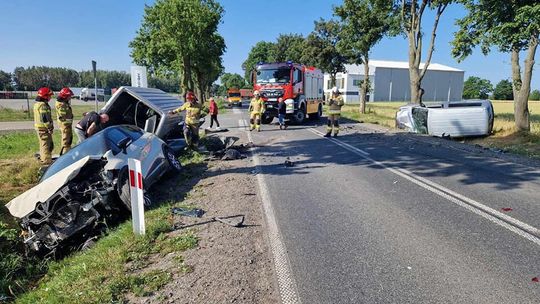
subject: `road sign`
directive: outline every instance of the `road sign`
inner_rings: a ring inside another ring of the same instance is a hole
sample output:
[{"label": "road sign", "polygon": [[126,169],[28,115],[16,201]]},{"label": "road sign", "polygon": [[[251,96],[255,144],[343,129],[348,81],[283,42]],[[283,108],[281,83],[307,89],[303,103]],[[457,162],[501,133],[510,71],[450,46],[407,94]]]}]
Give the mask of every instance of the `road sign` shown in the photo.
[{"label": "road sign", "polygon": [[146,88],[148,87],[147,80],[147,70],[145,66],[131,66],[131,82],[133,87],[139,87]]},{"label": "road sign", "polygon": [[128,160],[129,180],[130,184],[131,202],[132,215],[133,227],[134,233],[138,235],[145,235],[144,206],[144,200],[143,183],[141,165],[140,161],[135,159],[129,158]]}]

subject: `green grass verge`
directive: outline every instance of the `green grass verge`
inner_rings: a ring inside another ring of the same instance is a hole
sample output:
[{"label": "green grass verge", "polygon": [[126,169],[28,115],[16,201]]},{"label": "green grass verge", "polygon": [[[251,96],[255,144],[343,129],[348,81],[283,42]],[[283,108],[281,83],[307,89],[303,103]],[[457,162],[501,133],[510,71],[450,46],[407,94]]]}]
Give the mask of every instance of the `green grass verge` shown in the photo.
[{"label": "green grass verge", "polygon": [[[0,121],[29,121],[33,120],[33,111],[28,112],[21,110],[15,110],[13,109],[0,107]],[[92,105],[74,105],[72,106],[74,117],[74,121],[78,122],[83,117],[83,113],[92,111],[96,108]],[[56,119],[56,111],[54,107],[54,102],[50,102],[52,110],[52,115],[53,119]]]},{"label": "green grass verge", "polygon": [[[162,203],[145,213],[147,226],[145,236],[134,236],[131,221],[124,222],[112,230],[107,235],[96,242],[95,246],[85,252],[77,252],[62,260],[50,262],[24,256],[18,227],[3,205],[0,214],[0,303],[3,297],[17,296],[15,303],[123,303],[128,293],[138,296],[147,296],[157,291],[167,284],[175,274],[188,272],[192,269],[184,263],[180,255],[175,257],[175,268],[146,271],[150,256],[164,256],[169,253],[183,251],[196,246],[198,241],[194,232],[190,230],[169,234],[172,230],[172,220],[169,209],[174,206],[186,206],[180,201],[168,201]],[[13,166],[23,172],[18,182],[15,177],[14,169],[6,173],[4,169],[0,174],[0,187],[17,184],[8,194],[3,191],[0,200],[2,205],[37,182],[37,162],[27,158],[20,158],[3,162],[19,162]],[[203,156],[195,152],[190,152],[181,158],[186,169],[178,179],[180,184],[200,173],[196,168],[203,163]]]},{"label": "green grass verge", "polygon": [[[517,132],[514,125],[513,102],[503,101],[493,101],[495,116],[494,126],[492,135],[484,138],[465,139],[466,142],[493,148],[501,149],[515,153],[531,157],[540,158],[540,102],[529,102],[529,106],[531,123],[531,131],[529,134]],[[373,102],[366,105],[366,114],[360,114],[358,105],[351,106],[349,105],[344,106],[342,110],[342,116],[355,121],[378,124],[390,128],[395,128],[395,114],[400,106],[406,103],[388,102]]]}]

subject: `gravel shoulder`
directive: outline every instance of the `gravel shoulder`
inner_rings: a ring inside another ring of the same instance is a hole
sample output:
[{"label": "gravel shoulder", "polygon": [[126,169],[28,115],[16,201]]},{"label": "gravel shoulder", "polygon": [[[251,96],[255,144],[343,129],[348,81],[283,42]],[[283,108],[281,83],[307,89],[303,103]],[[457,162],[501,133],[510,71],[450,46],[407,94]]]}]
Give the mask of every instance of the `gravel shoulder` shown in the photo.
[{"label": "gravel shoulder", "polygon": [[[174,274],[172,280],[158,292],[150,297],[129,297],[130,303],[279,303],[279,298],[274,279],[272,257],[268,246],[264,218],[255,177],[252,173],[253,167],[248,157],[240,160],[226,161],[210,161],[194,187],[186,196],[183,203],[207,211],[201,218],[188,217],[171,214],[170,219],[178,229],[171,234],[191,229],[199,239],[197,248],[180,253],[172,253],[163,257],[157,256],[152,259],[153,263],[147,266],[147,270],[177,268],[179,263],[183,263],[184,273]],[[233,216],[236,215],[245,215],[243,227],[238,228],[211,220],[215,217]],[[153,191],[169,198],[174,197],[174,187],[165,183]],[[181,254],[182,260],[177,259]],[[241,140],[236,144],[242,144]]]}]

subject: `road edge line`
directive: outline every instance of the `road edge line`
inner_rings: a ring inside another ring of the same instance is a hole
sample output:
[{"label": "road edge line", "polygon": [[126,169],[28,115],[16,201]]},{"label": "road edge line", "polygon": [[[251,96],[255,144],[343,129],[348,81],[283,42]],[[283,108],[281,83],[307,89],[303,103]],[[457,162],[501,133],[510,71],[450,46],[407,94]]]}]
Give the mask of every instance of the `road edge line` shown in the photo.
[{"label": "road edge line", "polygon": [[[255,168],[259,190],[268,228],[268,235],[274,263],[281,302],[285,304],[300,304],[301,302],[297,292],[297,288],[294,279],[287,254],[286,248],[281,238],[274,211],[261,167],[260,159],[257,154],[258,147],[253,146],[251,153]],[[247,138],[252,145],[253,141],[250,131],[246,130]],[[244,119],[243,124],[247,128],[247,123]]]}]

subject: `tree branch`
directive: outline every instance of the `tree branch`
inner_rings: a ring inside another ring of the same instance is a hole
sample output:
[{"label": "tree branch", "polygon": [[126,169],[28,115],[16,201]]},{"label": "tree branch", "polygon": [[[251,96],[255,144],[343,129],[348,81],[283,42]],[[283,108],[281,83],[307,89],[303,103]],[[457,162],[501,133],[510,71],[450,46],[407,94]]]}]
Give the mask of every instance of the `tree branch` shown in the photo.
[{"label": "tree branch", "polygon": [[434,49],[434,46],[436,37],[436,33],[441,15],[442,15],[448,5],[449,4],[440,4],[438,7],[432,32],[431,37],[430,45],[428,51],[428,56],[425,63],[424,67],[420,75],[420,80],[422,80],[426,73],[431,61]]}]

